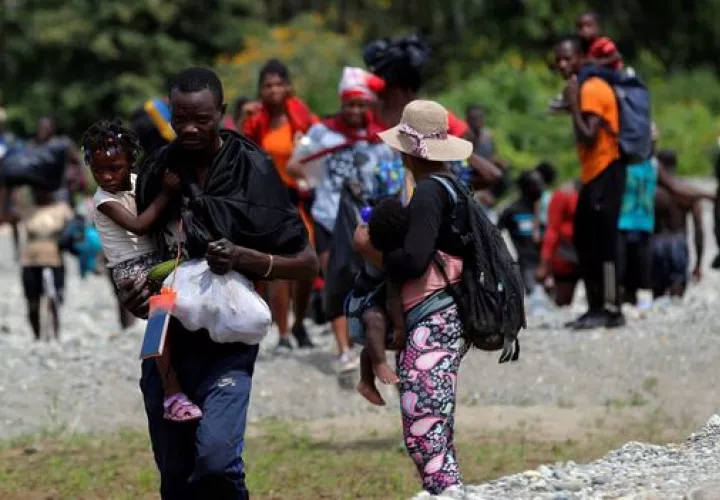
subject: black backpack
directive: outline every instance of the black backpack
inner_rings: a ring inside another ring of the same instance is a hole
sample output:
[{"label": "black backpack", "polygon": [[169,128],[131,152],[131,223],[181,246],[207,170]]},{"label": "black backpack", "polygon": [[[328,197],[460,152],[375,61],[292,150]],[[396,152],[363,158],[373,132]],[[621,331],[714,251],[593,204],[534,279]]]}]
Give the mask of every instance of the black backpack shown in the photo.
[{"label": "black backpack", "polygon": [[[465,337],[477,348],[487,351],[503,350],[499,363],[518,360],[519,354],[519,343],[517,337],[520,330],[526,327],[524,303],[524,287],[518,265],[512,257],[500,232],[487,217],[481,207],[470,192],[455,177],[434,175],[430,177],[445,187],[454,204],[452,219],[452,231],[460,236],[464,246],[462,278],[458,284],[448,286],[448,290],[455,299],[463,322]],[[446,276],[442,265],[440,265],[441,272]]]}]

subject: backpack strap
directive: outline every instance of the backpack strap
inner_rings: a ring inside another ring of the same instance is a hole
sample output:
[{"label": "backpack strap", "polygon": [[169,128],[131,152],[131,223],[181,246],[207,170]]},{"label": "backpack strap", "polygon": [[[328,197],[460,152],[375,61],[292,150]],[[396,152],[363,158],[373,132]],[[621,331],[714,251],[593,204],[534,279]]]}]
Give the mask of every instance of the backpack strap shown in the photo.
[{"label": "backpack strap", "polygon": [[452,181],[451,181],[444,176],[438,175],[431,175],[430,178],[434,180],[443,186],[446,190],[450,198],[454,205],[458,203],[458,195],[456,191],[452,185]]}]

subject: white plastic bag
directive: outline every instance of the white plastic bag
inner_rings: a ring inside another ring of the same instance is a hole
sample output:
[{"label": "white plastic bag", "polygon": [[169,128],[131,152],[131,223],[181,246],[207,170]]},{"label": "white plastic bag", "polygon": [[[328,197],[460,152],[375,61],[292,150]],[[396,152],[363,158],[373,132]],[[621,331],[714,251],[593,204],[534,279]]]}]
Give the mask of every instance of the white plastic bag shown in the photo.
[{"label": "white plastic bag", "polygon": [[253,284],[244,276],[234,271],[221,275],[214,274],[209,268],[206,260],[198,259],[182,263],[175,272],[166,279],[164,285],[171,286],[173,274],[177,274],[173,285],[177,292],[176,306],[172,313],[189,331],[195,331],[203,328],[207,329],[212,340],[219,343],[228,343],[239,342],[252,345],[260,343],[267,334],[271,326],[271,313],[267,304],[254,289]]}]

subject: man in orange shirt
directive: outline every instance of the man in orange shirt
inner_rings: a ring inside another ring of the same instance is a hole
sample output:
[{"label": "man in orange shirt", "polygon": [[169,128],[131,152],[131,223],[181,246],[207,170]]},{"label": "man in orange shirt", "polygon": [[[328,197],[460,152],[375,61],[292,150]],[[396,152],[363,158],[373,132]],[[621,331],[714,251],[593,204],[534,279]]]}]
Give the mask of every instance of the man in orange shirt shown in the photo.
[{"label": "man in orange shirt", "polygon": [[619,130],[619,115],[618,104],[613,90],[608,83],[597,77],[590,78],[580,86],[576,76],[581,67],[583,58],[581,46],[576,38],[567,38],[555,45],[555,58],[557,70],[569,81],[563,94],[573,120],[581,171],[582,186],[579,196],[575,219],[574,240],[582,276],[585,283],[588,301],[588,312],[569,325],[577,330],[604,327],[612,328],[624,325],[617,275],[617,250],[618,222],[625,185],[626,167],[622,157],[617,137]]}]

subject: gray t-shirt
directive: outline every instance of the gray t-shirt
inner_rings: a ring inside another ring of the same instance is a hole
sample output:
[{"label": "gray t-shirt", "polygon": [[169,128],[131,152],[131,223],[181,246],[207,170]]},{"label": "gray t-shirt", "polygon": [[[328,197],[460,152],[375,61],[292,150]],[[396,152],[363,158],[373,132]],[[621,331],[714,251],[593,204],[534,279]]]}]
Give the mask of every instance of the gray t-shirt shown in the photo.
[{"label": "gray t-shirt", "polygon": [[492,132],[485,128],[483,128],[480,133],[480,137],[474,141],[474,153],[479,156],[486,159],[491,159],[495,154],[495,146],[493,137]]}]

